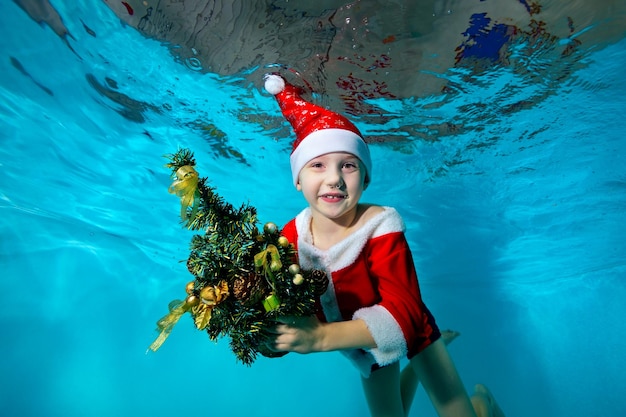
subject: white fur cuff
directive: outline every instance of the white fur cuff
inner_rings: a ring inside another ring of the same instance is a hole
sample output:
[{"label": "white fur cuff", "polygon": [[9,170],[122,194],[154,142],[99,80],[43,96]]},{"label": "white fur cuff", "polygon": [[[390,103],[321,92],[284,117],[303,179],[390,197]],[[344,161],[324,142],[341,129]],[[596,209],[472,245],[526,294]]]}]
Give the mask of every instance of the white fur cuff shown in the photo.
[{"label": "white fur cuff", "polygon": [[353,314],[353,319],[360,319],[364,320],[378,347],[368,350],[374,357],[377,363],[382,366],[396,362],[406,355],[408,351],[404,335],[399,325],[395,319],[387,309],[379,305],[359,309]]}]

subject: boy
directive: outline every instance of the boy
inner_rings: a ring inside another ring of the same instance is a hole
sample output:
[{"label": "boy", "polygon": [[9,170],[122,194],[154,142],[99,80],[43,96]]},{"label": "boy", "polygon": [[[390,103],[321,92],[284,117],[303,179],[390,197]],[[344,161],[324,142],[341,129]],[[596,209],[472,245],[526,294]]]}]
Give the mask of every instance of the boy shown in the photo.
[{"label": "boy", "polygon": [[[294,185],[303,195],[309,206],[285,226],[282,232],[297,247],[300,266],[306,269],[323,269],[331,279],[327,290],[320,298],[322,310],[319,317],[286,317],[276,327],[272,350],[304,353],[340,350],[361,370],[363,388],[372,416],[402,417],[407,415],[419,380],[421,380],[439,416],[459,417],[468,416],[504,416],[488,390],[479,384],[471,400],[466,393],[433,317],[422,301],[411,253],[405,237],[403,221],[394,208],[360,203],[360,197],[371,180],[372,163],[368,147],[357,127],[344,117],[303,100],[298,90],[278,75],[272,74],[265,77],[265,89],[276,97],[282,112],[297,133],[290,159]],[[410,362],[400,373],[399,360],[406,356]]]}]

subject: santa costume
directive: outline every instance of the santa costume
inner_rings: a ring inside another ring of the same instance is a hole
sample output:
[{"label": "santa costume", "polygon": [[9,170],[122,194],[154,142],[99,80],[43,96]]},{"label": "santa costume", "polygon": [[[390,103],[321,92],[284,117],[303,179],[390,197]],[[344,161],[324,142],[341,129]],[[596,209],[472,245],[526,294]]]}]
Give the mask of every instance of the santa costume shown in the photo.
[{"label": "santa costume", "polygon": [[[377,346],[369,350],[357,349],[341,351],[352,360],[364,376],[369,376],[372,370],[395,362],[406,356],[410,359],[438,339],[441,335],[433,317],[423,302],[411,253],[404,233],[405,227],[402,219],[396,210],[385,206],[383,211],[374,216],[359,229],[326,251],[314,246],[310,226],[312,217],[310,208],[306,208],[282,228],[282,234],[296,245],[300,266],[304,269],[323,269],[331,279],[327,290],[320,298],[321,306],[320,319],[330,322],[363,319]],[[372,163],[368,147],[357,127],[343,116],[304,100],[296,87],[288,83],[280,75],[270,74],[265,77],[265,89],[275,96],[283,114],[295,129],[296,137],[290,159],[293,182],[297,184],[299,172],[308,161],[324,154],[334,152],[347,152],[356,156],[362,161],[366,171],[366,181],[371,181]]]}]

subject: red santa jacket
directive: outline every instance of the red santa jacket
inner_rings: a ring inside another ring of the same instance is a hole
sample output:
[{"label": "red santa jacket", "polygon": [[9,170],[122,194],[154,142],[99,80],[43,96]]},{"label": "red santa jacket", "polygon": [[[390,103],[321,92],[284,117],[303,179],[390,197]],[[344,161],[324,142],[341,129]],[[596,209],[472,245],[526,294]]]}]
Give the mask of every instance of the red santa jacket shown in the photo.
[{"label": "red santa jacket", "polygon": [[307,207],[283,228],[282,234],[297,246],[300,266],[304,269],[320,269],[325,271],[331,279],[327,290],[320,299],[325,319],[330,322],[363,318],[378,347],[367,351],[353,350],[342,352],[354,362],[364,375],[368,376],[373,364],[383,366],[392,363],[406,356],[410,359],[441,336],[433,317],[422,301],[412,256],[404,234],[404,223],[396,210],[390,207],[384,207],[384,211],[373,217],[361,228],[325,252],[313,246],[310,230],[311,212]]}]

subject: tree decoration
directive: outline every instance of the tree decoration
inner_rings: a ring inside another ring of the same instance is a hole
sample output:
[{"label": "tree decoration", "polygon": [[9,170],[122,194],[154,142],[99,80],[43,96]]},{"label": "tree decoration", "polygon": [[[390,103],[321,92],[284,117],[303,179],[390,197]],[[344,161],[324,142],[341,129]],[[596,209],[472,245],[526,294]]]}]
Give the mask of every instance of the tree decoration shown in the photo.
[{"label": "tree decoration", "polygon": [[268,331],[278,317],[311,315],[315,313],[317,299],[328,287],[328,278],[322,270],[304,271],[297,263],[297,255],[294,245],[281,235],[279,227],[273,223],[266,223],[259,231],[256,208],[245,204],[237,209],[222,199],[196,171],[193,153],[185,148],[167,157],[174,181],[168,190],[181,199],[181,219],[186,228],[205,232],[193,236],[190,243],[190,253],[186,263],[188,270],[195,278],[185,286],[186,299],[169,302],[169,313],[157,322],[158,338],[149,346],[152,351],[157,351],[167,338],[175,325],[185,313],[190,313],[197,329],[207,332],[210,339],[214,341],[222,337],[230,337],[230,347],[238,360],[247,365],[252,364],[259,353],[270,357],[283,356],[266,348],[266,343],[271,335]]},{"label": "tree decoration", "polygon": [[[193,167],[194,166],[186,165],[177,169],[176,174],[177,179],[169,188],[169,192],[175,194],[181,198],[181,217],[184,221],[191,217],[194,217],[197,212],[199,199],[198,184],[198,174]],[[191,207],[191,213],[187,214],[188,207]]]}]

